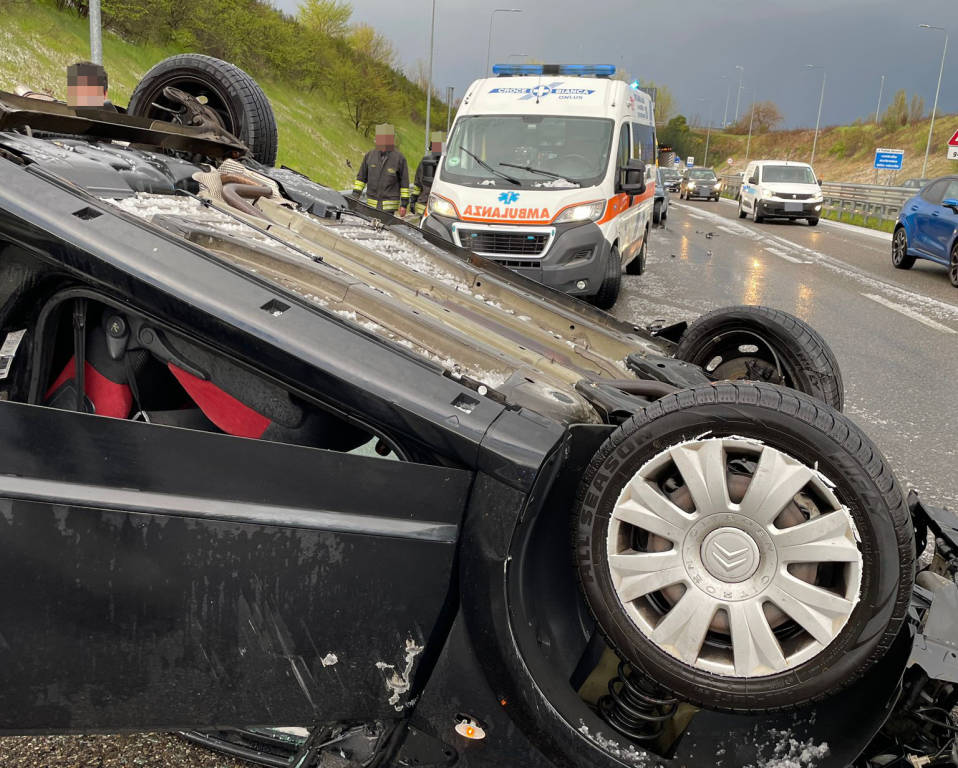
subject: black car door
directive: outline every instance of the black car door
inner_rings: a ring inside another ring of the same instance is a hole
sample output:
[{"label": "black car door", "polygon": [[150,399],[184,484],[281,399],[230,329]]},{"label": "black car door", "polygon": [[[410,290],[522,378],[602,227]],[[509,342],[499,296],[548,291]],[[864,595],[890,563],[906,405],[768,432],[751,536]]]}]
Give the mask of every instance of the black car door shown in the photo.
[{"label": "black car door", "polygon": [[182,727],[224,724],[301,725],[317,720],[399,716],[413,695],[415,671],[446,600],[458,529],[472,475],[464,471],[148,424],[0,401],[0,432],[7,437],[0,467],[0,732]]}]

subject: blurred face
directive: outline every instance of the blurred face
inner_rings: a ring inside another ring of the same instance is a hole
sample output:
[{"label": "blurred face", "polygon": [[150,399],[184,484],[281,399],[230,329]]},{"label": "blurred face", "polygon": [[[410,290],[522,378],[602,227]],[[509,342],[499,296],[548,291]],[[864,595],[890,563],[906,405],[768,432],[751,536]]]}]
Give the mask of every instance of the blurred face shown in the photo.
[{"label": "blurred face", "polygon": [[443,146],[442,142],[433,141],[430,146],[433,153],[441,154],[443,150]]},{"label": "blurred face", "polygon": [[375,144],[376,148],[385,151],[392,150],[395,146],[395,134],[377,134],[375,138]]},{"label": "blurred face", "polygon": [[68,82],[67,102],[70,107],[103,106],[108,91],[97,82],[97,77],[80,75]]}]

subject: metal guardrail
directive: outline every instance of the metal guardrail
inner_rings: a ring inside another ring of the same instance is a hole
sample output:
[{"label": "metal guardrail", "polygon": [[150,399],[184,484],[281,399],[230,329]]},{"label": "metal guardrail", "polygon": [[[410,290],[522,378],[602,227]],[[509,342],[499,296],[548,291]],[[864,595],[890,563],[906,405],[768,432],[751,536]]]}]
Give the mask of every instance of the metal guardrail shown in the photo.
[{"label": "metal guardrail", "polygon": [[[824,182],[822,188],[824,209],[834,213],[839,221],[848,216],[852,221],[856,215],[862,217],[863,223],[867,225],[869,219],[874,218],[881,224],[895,219],[904,203],[919,192],[914,188],[838,182]],[[723,176],[723,195],[737,200],[742,183],[741,176]]]}]

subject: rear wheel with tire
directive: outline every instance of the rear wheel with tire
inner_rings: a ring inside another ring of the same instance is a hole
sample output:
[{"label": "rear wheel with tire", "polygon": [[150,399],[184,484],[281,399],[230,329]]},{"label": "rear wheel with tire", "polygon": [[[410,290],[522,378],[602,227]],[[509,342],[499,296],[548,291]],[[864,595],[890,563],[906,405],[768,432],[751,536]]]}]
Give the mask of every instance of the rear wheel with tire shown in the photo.
[{"label": "rear wheel with tire", "polygon": [[811,398],[776,386],[751,383],[724,383],[682,391],[658,400],[614,431],[595,456],[580,486],[575,522],[575,550],[581,585],[601,632],[621,657],[660,684],[696,705],[728,711],[762,711],[791,708],[827,697],[858,679],[883,656],[898,632],[908,609],[914,562],[913,532],[903,494],[880,453],[849,419]]},{"label": "rear wheel with tire", "polygon": [[614,306],[621,288],[621,276],[622,268],[620,255],[617,247],[612,247],[607,260],[605,277],[597,293],[591,297],[591,302],[600,309],[608,310]]},{"label": "rear wheel with tire", "polygon": [[948,272],[950,281],[953,286],[958,287],[958,242],[952,248],[950,255],[949,266],[949,272]]},{"label": "rear wheel with tire", "polygon": [[129,114],[160,120],[176,120],[169,110],[178,110],[180,105],[164,97],[164,88],[173,87],[185,92],[213,109],[224,129],[237,137],[248,146],[253,159],[267,165],[274,165],[277,153],[277,128],[275,118],[267,97],[250,75],[230,63],[208,56],[191,53],[173,56],[162,61],[149,70],[133,91],[128,107]]},{"label": "rear wheel with tire", "polygon": [[625,268],[626,273],[630,275],[640,275],[645,272],[647,253],[648,231],[647,231],[639,252],[636,254],[635,258],[628,263]]},{"label": "rear wheel with tire", "polygon": [[915,258],[908,254],[907,236],[904,227],[900,227],[894,231],[892,246],[892,262],[894,267],[898,269],[910,269],[915,264]]},{"label": "rear wheel with tire", "polygon": [[708,375],[717,380],[752,380],[780,384],[818,398],[837,410],[842,410],[844,398],[843,383],[839,365],[827,342],[812,328],[802,320],[782,311],[760,306],[736,306],[715,310],[701,316],[689,325],[675,350],[674,357],[702,367]]}]

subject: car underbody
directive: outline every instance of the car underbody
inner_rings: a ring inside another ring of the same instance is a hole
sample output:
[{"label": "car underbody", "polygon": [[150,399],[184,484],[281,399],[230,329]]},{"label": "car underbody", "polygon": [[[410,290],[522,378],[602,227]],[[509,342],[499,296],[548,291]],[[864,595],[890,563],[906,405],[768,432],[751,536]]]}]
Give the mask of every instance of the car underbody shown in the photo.
[{"label": "car underbody", "polygon": [[[236,125],[215,131],[127,115],[89,114],[0,93],[0,425],[6,440],[0,465],[0,571],[17,594],[1,605],[0,731],[11,734],[171,728],[202,744],[271,766],[742,766],[796,768],[958,765],[958,516],[904,495],[877,450],[842,414],[841,375],[824,341],[798,320],[764,308],[738,308],[675,327],[636,328],[287,170],[245,158]],[[775,512],[759,523],[758,493]]]}]

